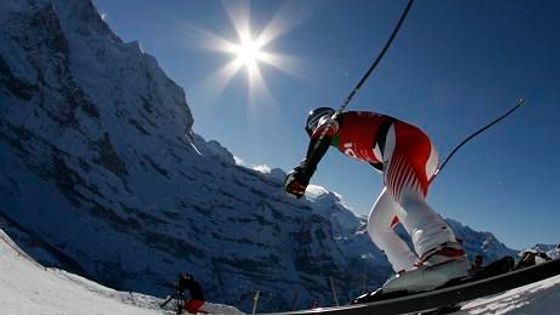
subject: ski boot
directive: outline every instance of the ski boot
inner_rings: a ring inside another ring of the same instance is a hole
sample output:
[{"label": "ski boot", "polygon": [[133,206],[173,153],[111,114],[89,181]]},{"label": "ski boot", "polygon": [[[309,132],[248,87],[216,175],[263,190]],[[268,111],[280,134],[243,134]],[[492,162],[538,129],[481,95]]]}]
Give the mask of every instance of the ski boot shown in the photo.
[{"label": "ski boot", "polygon": [[442,286],[452,280],[465,277],[469,275],[470,264],[460,244],[453,242],[447,242],[436,248],[425,253],[420,260],[420,264],[417,268],[394,276],[385,283],[382,288],[383,292],[386,293],[401,291],[416,292],[428,291]]},{"label": "ski boot", "polygon": [[391,278],[379,289],[371,293],[365,294],[355,299],[352,303],[356,304],[383,300],[408,295],[419,292],[429,291],[443,286],[450,282],[467,277],[469,275],[470,263],[467,258],[465,253],[459,243],[452,242],[448,242],[424,254],[416,268],[397,274]]}]

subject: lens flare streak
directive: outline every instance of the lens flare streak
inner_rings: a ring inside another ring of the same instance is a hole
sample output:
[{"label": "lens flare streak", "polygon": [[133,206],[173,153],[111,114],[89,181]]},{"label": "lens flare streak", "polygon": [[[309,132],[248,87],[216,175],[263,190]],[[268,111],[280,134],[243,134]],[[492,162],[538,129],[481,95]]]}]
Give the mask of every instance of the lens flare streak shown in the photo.
[{"label": "lens flare streak", "polygon": [[[237,40],[230,40],[204,30],[204,35],[208,43],[208,47],[217,52],[231,55],[233,59],[211,75],[209,79],[217,91],[221,92],[228,86],[233,78],[244,68],[247,74],[248,90],[248,96],[251,101],[255,100],[257,93],[267,97],[271,97],[260,66],[264,64],[268,65],[287,74],[294,74],[297,68],[295,59],[265,50],[266,46],[289,31],[293,26],[301,20],[301,16],[293,13],[288,7],[284,7],[274,15],[266,27],[256,36],[252,33],[249,18],[248,2],[239,2],[233,3],[223,1],[224,8],[237,35]],[[284,23],[283,15],[290,15],[290,24]]]}]

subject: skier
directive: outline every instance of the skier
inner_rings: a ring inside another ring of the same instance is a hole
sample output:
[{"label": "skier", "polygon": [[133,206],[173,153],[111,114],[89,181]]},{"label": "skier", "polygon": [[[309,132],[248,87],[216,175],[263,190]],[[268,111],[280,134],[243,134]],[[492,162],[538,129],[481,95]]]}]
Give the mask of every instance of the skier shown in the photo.
[{"label": "skier", "polygon": [[[309,112],[305,128],[310,138],[310,142],[305,159],[286,176],[284,186],[287,193],[297,198],[302,197],[319,162],[331,145],[336,147],[346,155],[358,160],[367,162],[383,174],[384,186],[371,211],[368,220],[368,233],[375,244],[384,252],[396,273],[382,288],[385,293],[397,291],[426,291],[442,285],[450,280],[468,275],[470,266],[465,253],[451,229],[435,211],[426,203],[426,197],[430,183],[438,166],[438,156],[428,136],[418,128],[395,118],[372,112],[349,111],[335,115],[335,110],[328,107],[321,107]],[[402,224],[411,237],[416,255],[394,230],[398,223]]]},{"label": "skier", "polygon": [[[199,283],[195,280],[193,276],[187,273],[179,274],[179,279],[176,285],[177,292],[183,296],[184,302],[184,309],[191,313],[195,314],[199,312],[204,312],[201,309],[205,302],[203,292],[201,287]],[[186,299],[184,293],[185,290],[189,290],[190,296],[189,300]]]}]

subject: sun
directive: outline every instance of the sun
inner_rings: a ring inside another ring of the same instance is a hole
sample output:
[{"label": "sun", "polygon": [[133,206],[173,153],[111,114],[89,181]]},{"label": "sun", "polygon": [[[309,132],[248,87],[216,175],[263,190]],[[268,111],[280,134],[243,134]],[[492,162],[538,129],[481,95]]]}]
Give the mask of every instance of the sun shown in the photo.
[{"label": "sun", "polygon": [[233,40],[207,31],[202,32],[210,49],[231,56],[231,60],[209,77],[206,83],[218,94],[229,85],[232,79],[244,69],[246,74],[250,99],[254,99],[257,93],[270,97],[262,66],[266,65],[285,73],[294,75],[301,67],[294,58],[270,51],[267,46],[275,40],[289,31],[295,24],[300,22],[302,17],[293,12],[300,12],[294,7],[284,7],[273,16],[268,25],[259,32],[253,32],[250,23],[248,6],[234,4],[249,4],[243,2],[223,2],[225,10],[237,36]]},{"label": "sun", "polygon": [[234,62],[239,63],[246,68],[250,73],[253,69],[253,72],[257,66],[258,68],[258,62],[265,60],[265,54],[262,50],[262,45],[255,41],[250,38],[246,38],[241,40],[239,44],[233,46],[233,52],[237,58]]},{"label": "sun", "polygon": [[266,45],[271,42],[273,38],[267,38],[264,31],[255,37],[250,29],[248,20],[231,20],[234,25],[237,33],[237,41],[232,41],[223,39],[221,45],[220,50],[229,54],[234,58],[225,68],[229,69],[231,77],[233,76],[243,68],[245,68],[247,72],[249,83],[254,86],[256,84],[265,85],[261,72],[260,65],[266,63],[278,67],[282,67],[278,59],[278,55],[266,50]]}]

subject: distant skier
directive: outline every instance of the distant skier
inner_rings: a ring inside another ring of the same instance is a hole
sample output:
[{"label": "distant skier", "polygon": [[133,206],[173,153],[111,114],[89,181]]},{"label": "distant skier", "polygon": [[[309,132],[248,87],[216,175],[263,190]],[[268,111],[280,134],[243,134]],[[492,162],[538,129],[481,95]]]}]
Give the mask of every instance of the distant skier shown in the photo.
[{"label": "distant skier", "polygon": [[[203,292],[201,287],[199,283],[195,280],[193,276],[187,273],[179,274],[179,279],[176,285],[177,292],[181,294],[185,300],[184,309],[191,313],[195,314],[199,312],[202,312],[201,309],[205,302]],[[189,300],[186,299],[184,293],[185,290],[189,290],[190,296]]]},{"label": "distant skier", "polygon": [[[376,113],[352,111],[341,113],[333,119],[334,109],[326,107],[321,107],[309,112],[305,128],[310,138],[310,142],[305,159],[286,176],[284,186],[287,193],[298,198],[302,197],[319,162],[331,145],[337,148],[346,155],[369,164],[383,173],[384,186],[371,211],[368,221],[368,231],[372,240],[386,255],[397,275],[385,283],[382,291],[389,292],[402,290],[415,291],[424,291],[437,287],[452,279],[468,275],[470,265],[462,248],[451,229],[426,202],[426,197],[430,183],[438,166],[438,155],[427,135],[418,128],[397,119]],[[397,234],[394,229],[400,222],[411,237],[416,255]]]}]

